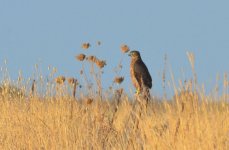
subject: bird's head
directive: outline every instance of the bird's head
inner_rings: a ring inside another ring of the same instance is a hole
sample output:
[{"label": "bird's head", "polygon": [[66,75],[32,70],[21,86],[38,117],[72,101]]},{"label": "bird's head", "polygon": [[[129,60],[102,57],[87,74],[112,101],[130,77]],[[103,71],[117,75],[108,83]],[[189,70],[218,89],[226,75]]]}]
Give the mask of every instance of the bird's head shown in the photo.
[{"label": "bird's head", "polygon": [[132,58],[140,58],[140,54],[139,51],[134,51],[136,50],[132,51],[129,53],[129,56]]}]

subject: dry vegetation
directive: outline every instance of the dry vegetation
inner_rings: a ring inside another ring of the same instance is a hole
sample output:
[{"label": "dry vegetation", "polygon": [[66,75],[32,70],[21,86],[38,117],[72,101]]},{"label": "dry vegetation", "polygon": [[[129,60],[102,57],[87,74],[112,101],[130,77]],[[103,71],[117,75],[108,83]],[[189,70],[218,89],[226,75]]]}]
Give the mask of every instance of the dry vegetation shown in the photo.
[{"label": "dry vegetation", "polygon": [[[181,90],[174,86],[175,95],[172,100],[159,100],[152,98],[150,102],[146,107],[140,97],[128,96],[121,87],[115,89],[113,85],[108,91],[102,91],[101,80],[102,69],[106,63],[93,56],[88,57],[82,54],[75,57],[82,62],[81,76],[85,81],[83,86],[88,92],[80,92],[80,85],[77,79],[73,78],[68,78],[63,76],[53,77],[53,71],[50,76],[50,82],[41,84],[41,80],[31,80],[25,85],[18,81],[14,86],[9,86],[9,81],[4,78],[0,91],[0,149],[147,149],[170,150],[188,149],[189,150],[201,149],[208,150],[215,149],[224,150],[229,149],[229,124],[228,83],[227,76],[225,73],[224,90],[222,96],[209,96],[197,88],[197,83],[193,82],[181,85]],[[91,64],[90,75],[85,75],[84,60]],[[117,74],[114,78],[113,84],[120,84],[125,78]],[[122,46],[121,50],[125,52],[130,49],[126,46]],[[91,45],[87,43],[81,47],[88,49]],[[115,72],[119,72],[121,64],[119,64]],[[94,79],[94,84],[90,83],[89,78]],[[196,78],[193,65],[194,80]],[[189,59],[193,57],[188,53]],[[44,88],[45,92],[41,89]]]}]

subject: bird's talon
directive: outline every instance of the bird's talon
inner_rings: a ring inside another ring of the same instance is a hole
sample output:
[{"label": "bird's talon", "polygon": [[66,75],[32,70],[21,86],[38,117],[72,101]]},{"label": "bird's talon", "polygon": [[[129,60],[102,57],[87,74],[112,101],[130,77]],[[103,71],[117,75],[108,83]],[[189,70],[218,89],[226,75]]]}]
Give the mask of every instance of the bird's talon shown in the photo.
[{"label": "bird's talon", "polygon": [[140,90],[138,88],[135,93],[137,94],[135,95],[139,95],[140,94]]}]

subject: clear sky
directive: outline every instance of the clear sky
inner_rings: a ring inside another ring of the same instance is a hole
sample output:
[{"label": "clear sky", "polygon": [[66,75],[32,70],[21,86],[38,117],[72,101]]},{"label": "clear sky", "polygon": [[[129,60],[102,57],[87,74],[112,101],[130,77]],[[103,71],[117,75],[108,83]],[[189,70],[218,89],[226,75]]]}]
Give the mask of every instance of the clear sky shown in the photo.
[{"label": "clear sky", "polygon": [[[8,61],[8,68],[12,78],[16,78],[19,70],[22,70],[23,76],[27,77],[32,76],[34,69],[34,65],[38,63],[43,70],[44,75],[48,73],[47,68],[50,65],[58,68],[57,75],[62,74],[68,76],[72,76],[79,77],[80,63],[75,60],[74,56],[80,53],[91,54],[96,54],[99,58],[107,60],[107,65],[104,70],[103,83],[105,87],[111,84],[111,81],[115,75],[112,70],[118,63],[122,55],[120,51],[120,45],[124,43],[130,46],[131,49],[139,50],[152,76],[154,82],[153,93],[160,96],[162,92],[161,77],[164,62],[163,58],[166,53],[168,57],[168,64],[172,67],[176,80],[180,79],[185,80],[191,77],[191,69],[186,56],[186,51],[190,51],[194,53],[196,57],[196,68],[199,84],[204,83],[209,88],[214,85],[217,72],[223,77],[223,73],[229,72],[229,15],[229,0],[162,0],[158,1],[152,0],[116,0],[112,1],[106,0],[41,0],[37,1],[33,0],[0,0],[0,60],[1,66],[6,58]],[[129,90],[131,86],[129,75],[129,67],[130,59],[127,55],[123,57],[123,71],[119,74],[124,76],[125,80],[122,86]],[[90,42],[93,47],[86,52],[81,49],[82,42]],[[95,45],[98,40],[103,44],[99,47]],[[167,79],[170,80],[169,70],[167,70]]]}]

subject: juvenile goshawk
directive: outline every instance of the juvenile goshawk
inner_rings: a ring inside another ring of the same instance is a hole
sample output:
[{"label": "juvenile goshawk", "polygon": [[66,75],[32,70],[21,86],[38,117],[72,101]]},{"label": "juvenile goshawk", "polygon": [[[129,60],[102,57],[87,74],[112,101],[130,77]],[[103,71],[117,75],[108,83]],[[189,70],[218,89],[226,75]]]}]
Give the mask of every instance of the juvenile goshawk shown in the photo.
[{"label": "juvenile goshawk", "polygon": [[130,72],[131,78],[133,84],[136,89],[136,93],[137,95],[141,93],[142,94],[148,98],[150,97],[149,90],[150,89],[152,88],[152,79],[150,74],[145,64],[142,60],[139,52],[137,51],[131,51],[129,54],[129,56],[131,56]]}]

